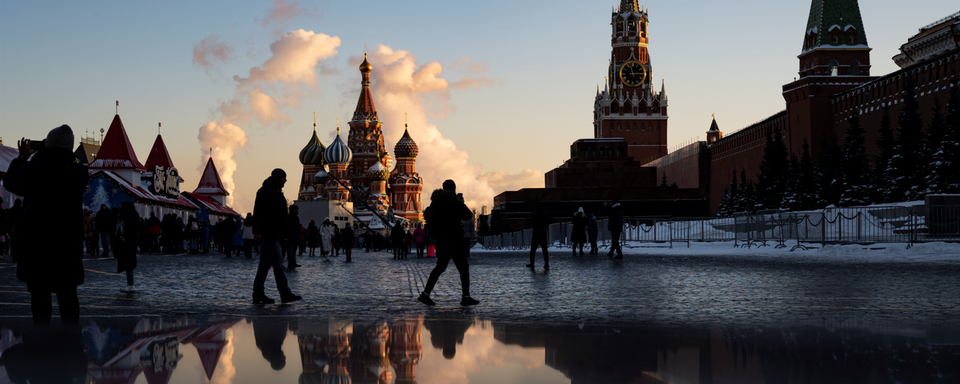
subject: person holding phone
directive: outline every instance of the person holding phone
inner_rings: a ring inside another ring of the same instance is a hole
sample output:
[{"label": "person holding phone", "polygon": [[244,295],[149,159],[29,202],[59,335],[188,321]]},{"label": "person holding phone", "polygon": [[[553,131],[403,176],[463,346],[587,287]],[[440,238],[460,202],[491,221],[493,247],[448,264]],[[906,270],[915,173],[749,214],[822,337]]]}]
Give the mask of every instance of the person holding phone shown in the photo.
[{"label": "person holding phone", "polygon": [[52,293],[56,294],[61,318],[65,329],[79,329],[80,307],[76,287],[84,282],[83,249],[76,245],[84,238],[83,215],[83,194],[89,180],[87,168],[76,161],[76,157],[72,150],[74,136],[71,128],[65,124],[50,131],[46,140],[37,142],[25,139],[18,141],[19,156],[11,162],[4,180],[4,188],[14,194],[23,196],[23,208],[11,232],[11,253],[17,263],[17,278],[27,284],[27,289],[31,294],[31,307],[34,324],[39,328],[49,328],[52,314]]}]

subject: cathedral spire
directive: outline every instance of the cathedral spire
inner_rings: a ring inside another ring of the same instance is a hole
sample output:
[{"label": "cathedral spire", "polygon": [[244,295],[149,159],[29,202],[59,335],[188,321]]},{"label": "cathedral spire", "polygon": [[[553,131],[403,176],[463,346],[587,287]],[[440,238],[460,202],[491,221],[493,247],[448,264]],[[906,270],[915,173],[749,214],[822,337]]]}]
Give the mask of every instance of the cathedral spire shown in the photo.
[{"label": "cathedral spire", "polygon": [[621,13],[628,12],[640,12],[641,10],[637,0],[621,0],[619,12]]},{"label": "cathedral spire", "polygon": [[370,90],[370,74],[373,68],[371,64],[368,62],[366,52],[365,52],[363,61],[359,67],[362,77],[362,87],[357,106],[353,117],[353,121],[378,121],[378,115],[372,98],[372,94]]}]

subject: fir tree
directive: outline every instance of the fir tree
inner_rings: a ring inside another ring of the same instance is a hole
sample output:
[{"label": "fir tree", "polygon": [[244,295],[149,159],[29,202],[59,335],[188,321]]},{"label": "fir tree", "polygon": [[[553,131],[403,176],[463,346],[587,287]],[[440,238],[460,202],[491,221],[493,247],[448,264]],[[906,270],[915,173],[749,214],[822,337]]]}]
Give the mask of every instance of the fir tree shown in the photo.
[{"label": "fir tree", "polygon": [[842,174],[840,166],[842,161],[842,151],[837,142],[838,140],[836,136],[831,136],[829,140],[825,132],[819,149],[816,180],[818,191],[816,208],[824,208],[829,206],[838,204],[842,194]]},{"label": "fir tree", "polygon": [[720,203],[718,207],[717,217],[729,217],[729,211],[730,191],[729,187],[724,187],[724,196]]},{"label": "fir tree", "polygon": [[731,183],[729,187],[725,188],[725,196],[721,203],[720,209],[717,216],[724,217],[731,217],[736,211],[736,202],[738,198],[738,192],[737,175],[736,170],[733,170],[733,174]]},{"label": "fir tree", "polygon": [[750,213],[755,212],[756,197],[755,186],[753,182],[747,180],[745,169],[742,167],[740,175],[740,180],[738,197],[736,201],[736,212],[746,212]]},{"label": "fir tree", "polygon": [[947,113],[943,122],[944,130],[938,151],[933,156],[931,164],[932,168],[929,180],[930,189],[934,190],[938,193],[960,193],[960,84],[953,82],[951,86],[950,95],[947,105]]},{"label": "fir tree", "polygon": [[939,99],[934,97],[933,115],[927,131],[927,140],[924,149],[924,163],[928,163],[929,165],[925,182],[926,188],[922,195],[941,193],[940,182],[936,176],[938,165],[936,160],[937,154],[941,149],[946,133],[942,111]]},{"label": "fir tree", "polygon": [[842,177],[842,194],[838,206],[845,207],[869,204],[872,187],[870,183],[871,168],[866,152],[864,131],[860,125],[858,113],[854,112],[850,119],[843,148],[841,169]]},{"label": "fir tree", "polygon": [[801,175],[802,175],[800,162],[795,154],[791,154],[789,172],[788,176],[787,187],[780,205],[781,210],[791,211],[800,210],[800,189]]},{"label": "fir tree", "polygon": [[921,192],[926,189],[921,185],[925,182],[925,176],[923,170],[927,169],[927,164],[922,164],[923,154],[923,144],[922,119],[919,113],[919,106],[916,100],[914,79],[908,77],[904,82],[904,90],[903,94],[904,104],[899,113],[897,135],[898,139],[887,167],[887,178],[884,186],[884,199],[889,202],[911,201],[921,197]]},{"label": "fir tree", "polygon": [[883,187],[890,178],[887,172],[887,166],[892,156],[895,141],[891,125],[889,113],[890,105],[889,104],[882,106],[882,117],[879,129],[879,137],[877,143],[879,154],[875,159],[874,172],[874,179],[880,188],[874,188],[873,193],[871,194],[873,203],[882,203],[886,202],[883,192]]},{"label": "fir tree", "polygon": [[798,188],[799,199],[798,204],[800,210],[811,210],[816,208],[817,204],[817,198],[816,169],[814,165],[810,154],[808,141],[804,140],[803,145],[803,151],[800,162],[800,180]]},{"label": "fir tree", "polygon": [[660,187],[668,187],[666,174],[662,172],[662,176],[661,183]]},{"label": "fir tree", "polygon": [[781,131],[771,128],[767,132],[766,144],[763,157],[760,164],[757,185],[756,210],[778,209],[783,198],[783,194],[786,190],[786,186],[789,168],[786,145],[783,143]]}]

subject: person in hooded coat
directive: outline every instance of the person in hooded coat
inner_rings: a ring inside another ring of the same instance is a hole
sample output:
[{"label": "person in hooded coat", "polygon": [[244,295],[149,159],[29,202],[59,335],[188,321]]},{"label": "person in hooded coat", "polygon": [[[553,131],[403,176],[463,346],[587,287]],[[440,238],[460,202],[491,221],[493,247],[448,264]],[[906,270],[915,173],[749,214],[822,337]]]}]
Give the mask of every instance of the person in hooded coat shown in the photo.
[{"label": "person in hooded coat", "polygon": [[480,304],[478,300],[473,299],[470,295],[470,288],[469,265],[463,245],[463,233],[461,222],[472,218],[472,211],[463,203],[463,196],[456,193],[456,183],[452,180],[445,180],[442,185],[442,189],[435,190],[431,196],[431,204],[424,212],[424,217],[429,225],[429,229],[436,240],[437,264],[430,274],[423,291],[417,300],[422,303],[431,306],[436,304],[429,296],[440,276],[446,269],[450,261],[454,261],[461,278],[462,296],[460,303],[465,306]]},{"label": "person in hooded coat", "polygon": [[116,239],[114,251],[114,255],[117,260],[117,273],[126,272],[127,285],[123,291],[128,292],[134,292],[134,270],[137,266],[137,246],[136,241],[137,235],[141,230],[141,222],[132,202],[126,201],[121,203],[120,213],[115,231],[112,235],[112,238]]},{"label": "person in hooded coat", "polygon": [[284,240],[287,215],[286,199],[282,193],[282,189],[286,182],[286,173],[281,169],[277,168],[272,171],[270,177],[265,180],[256,195],[253,215],[255,240],[261,241],[260,261],[253,285],[253,304],[271,304],[276,302],[265,295],[265,282],[268,272],[272,269],[274,273],[277,288],[280,293],[281,302],[286,303],[300,300],[302,297],[292,293],[282,267],[281,251],[280,242]]},{"label": "person in hooded coat", "polygon": [[599,228],[598,221],[594,213],[589,214],[588,228],[587,229],[591,246],[590,254],[598,254],[598,250],[597,241],[599,232]]},{"label": "person in hooded coat", "polygon": [[615,200],[611,203],[605,203],[609,207],[608,218],[608,229],[611,233],[611,248],[608,253],[608,257],[614,258],[614,252],[617,253],[616,259],[623,259],[623,254],[620,239],[623,229],[623,217],[624,213],[619,201]]},{"label": "person in hooded coat", "polygon": [[319,229],[316,225],[315,220],[311,220],[307,228],[306,233],[306,238],[307,246],[309,249],[309,256],[315,256],[316,249],[319,245],[320,237]]},{"label": "person in hooded coat", "polygon": [[572,232],[570,238],[573,245],[573,255],[576,256],[577,252],[577,248],[579,245],[580,256],[584,255],[583,248],[586,242],[586,228],[588,224],[588,220],[582,207],[574,214],[572,221]]},{"label": "person in hooded coat", "polygon": [[52,293],[56,293],[61,318],[65,328],[75,329],[79,327],[79,301],[76,287],[84,282],[83,249],[77,245],[83,240],[83,194],[89,180],[87,168],[77,163],[75,154],[71,151],[74,141],[74,134],[69,126],[63,125],[50,131],[42,149],[34,155],[30,141],[25,139],[18,141],[19,156],[11,162],[3,181],[5,190],[23,197],[24,201],[20,214],[11,230],[11,254],[17,263],[17,278],[27,284],[27,289],[31,294],[31,308],[35,325],[41,328],[49,327],[52,314]]},{"label": "person in hooded coat", "polygon": [[333,233],[334,235],[333,225],[327,216],[321,226],[320,230],[321,250],[321,254],[328,258],[333,249]]}]

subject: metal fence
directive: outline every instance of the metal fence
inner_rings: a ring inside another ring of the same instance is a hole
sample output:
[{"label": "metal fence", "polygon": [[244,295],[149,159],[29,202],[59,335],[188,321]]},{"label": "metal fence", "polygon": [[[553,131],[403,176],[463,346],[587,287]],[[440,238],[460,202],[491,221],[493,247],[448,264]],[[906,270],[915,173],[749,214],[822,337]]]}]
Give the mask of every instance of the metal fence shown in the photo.
[{"label": "metal fence", "polygon": [[[812,243],[835,244],[907,243],[909,247],[916,243],[941,241],[960,242],[960,206],[939,206],[916,205],[912,206],[892,206],[831,208],[815,211],[747,214],[724,218],[678,218],[666,219],[637,217],[625,219],[621,240],[635,246],[650,243],[672,248],[679,243],[688,245],[692,242],[732,242],[735,247],[773,246],[778,248],[805,249]],[[532,229],[480,238],[484,247],[490,249],[529,249],[532,238]],[[548,244],[570,246],[572,223],[552,223],[548,229]],[[612,239],[605,220],[599,220],[598,246],[607,247]]]}]

